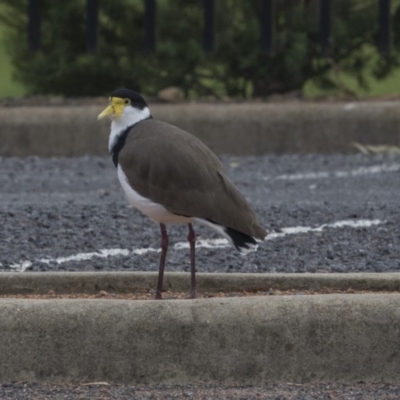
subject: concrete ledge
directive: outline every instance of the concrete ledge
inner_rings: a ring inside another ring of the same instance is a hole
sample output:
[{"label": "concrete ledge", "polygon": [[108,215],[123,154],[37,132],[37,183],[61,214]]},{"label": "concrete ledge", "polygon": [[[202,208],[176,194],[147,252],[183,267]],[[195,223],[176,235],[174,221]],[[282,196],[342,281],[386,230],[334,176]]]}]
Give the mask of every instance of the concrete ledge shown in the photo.
[{"label": "concrete ledge", "polygon": [[[76,382],[101,381],[140,384],[215,382],[226,384],[264,384],[270,382],[315,382],[324,381],[357,382],[362,381],[400,383],[400,354],[398,347],[400,336],[400,294],[349,294],[298,296],[267,296],[236,298],[217,298],[193,300],[138,301],[116,300],[52,300],[0,299],[0,382],[27,381]],[[220,290],[284,288],[308,288],[320,286],[344,289],[349,285],[360,290],[399,290],[400,274],[199,274],[200,290]],[[109,289],[126,291],[155,285],[155,273],[45,273],[17,274],[1,273],[0,278],[0,293],[42,292],[51,289],[60,292],[67,290],[88,292]],[[188,289],[189,274],[167,274],[167,286],[179,290]]]},{"label": "concrete ledge", "polygon": [[[272,274],[258,273],[234,273],[230,274],[218,273],[199,273],[197,277],[198,288],[199,292],[222,292],[267,291],[271,288],[281,290],[318,290],[322,289],[343,290],[351,289],[363,291],[386,291],[391,292],[400,291],[400,273],[348,273],[344,274],[336,273],[276,273]],[[0,273],[0,295],[23,294],[44,294],[53,289],[57,294],[72,293],[85,293],[90,294],[97,293],[102,290],[121,293],[135,292],[142,290],[154,290],[157,282],[158,273],[154,272],[45,272],[43,273]],[[164,279],[164,290],[177,291],[188,291],[190,286],[190,278],[188,273],[166,273]]]},{"label": "concrete ledge", "polygon": [[[227,153],[239,155],[259,155],[267,153],[348,153],[354,151],[350,143],[400,145],[400,102],[311,103],[303,102],[294,103],[256,104],[189,104],[167,105],[154,104],[151,108],[155,117],[178,126],[196,135],[217,153]],[[2,123],[0,129],[0,156],[79,156],[87,154],[98,155],[107,155],[109,121],[96,122],[96,117],[103,107],[93,106],[72,107],[30,107],[0,108],[0,119]]]},{"label": "concrete ledge", "polygon": [[197,300],[142,301],[108,300],[0,300],[0,324],[1,328],[0,351],[0,382],[20,381],[85,382],[101,381],[140,384],[215,382],[226,384],[264,384],[270,382],[315,382],[326,381],[357,382],[361,381],[400,383],[400,355],[398,347],[400,333],[400,294],[383,295],[336,295],[263,297]]}]

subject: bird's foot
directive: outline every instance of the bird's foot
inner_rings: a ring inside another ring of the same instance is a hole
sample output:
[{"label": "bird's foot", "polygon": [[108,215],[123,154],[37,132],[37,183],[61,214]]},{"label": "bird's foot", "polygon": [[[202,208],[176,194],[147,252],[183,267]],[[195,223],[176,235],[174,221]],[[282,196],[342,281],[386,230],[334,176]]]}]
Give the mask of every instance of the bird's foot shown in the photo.
[{"label": "bird's foot", "polygon": [[156,300],[162,300],[162,293],[157,291],[155,297]]},{"label": "bird's foot", "polygon": [[191,290],[190,293],[190,299],[196,299],[197,295],[197,294],[196,290]]}]

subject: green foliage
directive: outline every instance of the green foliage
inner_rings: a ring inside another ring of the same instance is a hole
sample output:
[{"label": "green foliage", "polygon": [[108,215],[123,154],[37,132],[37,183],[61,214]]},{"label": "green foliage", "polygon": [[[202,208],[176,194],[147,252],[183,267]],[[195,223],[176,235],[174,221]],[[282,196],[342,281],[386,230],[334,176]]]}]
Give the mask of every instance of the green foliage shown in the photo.
[{"label": "green foliage", "polygon": [[228,96],[243,98],[250,96],[262,97],[275,93],[284,93],[301,89],[310,78],[321,88],[328,89],[338,87],[346,91],[346,86],[340,78],[342,73],[353,76],[361,88],[368,89],[367,72],[378,79],[386,77],[399,65],[400,43],[400,0],[392,0],[393,51],[389,57],[383,57],[376,51],[378,2],[374,0],[334,0],[332,52],[329,57],[322,57],[319,45],[318,0],[275,0],[275,34],[274,53],[271,57],[262,53],[259,46],[260,0],[217,0],[216,49],[212,55],[205,54],[202,47],[203,9],[201,0],[157,0],[157,50],[155,54],[147,54],[143,49],[144,37],[143,0],[100,1],[98,48],[94,54],[87,54],[85,48],[85,0],[56,1],[42,0],[42,46],[39,52],[30,52],[27,47],[27,0],[0,0],[0,22],[7,27],[6,44],[14,65],[16,79],[27,87],[29,93],[48,94],[61,94],[69,96],[106,95],[116,87],[128,87],[150,95],[167,86],[180,86],[188,97],[212,95],[217,97]]},{"label": "green foliage", "polygon": [[0,0],[8,5],[2,15],[2,20],[7,23],[9,34],[7,44],[16,72],[16,79],[22,82],[31,93],[46,93],[63,94],[69,96],[95,95],[108,93],[116,87],[125,85],[142,89],[139,80],[143,63],[136,62],[141,48],[143,26],[142,7],[136,6],[127,0],[101,2],[100,26],[99,33],[100,38],[98,50],[95,54],[87,54],[85,48],[85,0],[71,0],[60,3],[49,0],[41,0],[42,30],[42,44],[39,52],[30,52],[27,47],[27,1]]}]

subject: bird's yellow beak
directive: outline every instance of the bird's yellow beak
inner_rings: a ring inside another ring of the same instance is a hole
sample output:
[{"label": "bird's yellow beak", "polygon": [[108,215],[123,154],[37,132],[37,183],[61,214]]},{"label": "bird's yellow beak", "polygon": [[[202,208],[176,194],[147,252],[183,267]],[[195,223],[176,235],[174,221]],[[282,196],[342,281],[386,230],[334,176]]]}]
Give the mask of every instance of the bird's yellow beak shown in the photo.
[{"label": "bird's yellow beak", "polygon": [[107,116],[111,118],[119,118],[121,115],[126,104],[123,98],[111,97],[109,100],[110,105],[98,115],[97,119],[99,120]]}]

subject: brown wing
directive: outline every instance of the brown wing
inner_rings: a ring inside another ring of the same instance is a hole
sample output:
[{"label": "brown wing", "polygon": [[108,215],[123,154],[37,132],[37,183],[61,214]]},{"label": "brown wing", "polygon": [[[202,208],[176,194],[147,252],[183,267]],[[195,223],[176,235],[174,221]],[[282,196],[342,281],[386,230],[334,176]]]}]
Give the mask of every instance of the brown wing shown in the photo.
[{"label": "brown wing", "polygon": [[266,232],[258,223],[255,216],[246,200],[225,174],[222,165],[217,157],[198,139],[174,126],[156,120],[147,120],[139,123],[131,130],[119,155],[119,163],[127,177],[130,184],[139,194],[157,203],[161,204],[170,212],[181,215],[212,220],[224,226],[231,228],[260,239],[264,239]]}]

